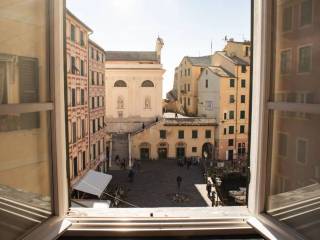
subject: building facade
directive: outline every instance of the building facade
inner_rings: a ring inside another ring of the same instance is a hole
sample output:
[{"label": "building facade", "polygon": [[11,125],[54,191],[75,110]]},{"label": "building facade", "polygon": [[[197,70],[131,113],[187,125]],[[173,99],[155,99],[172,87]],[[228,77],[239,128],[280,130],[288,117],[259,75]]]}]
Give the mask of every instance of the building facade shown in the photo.
[{"label": "building facade", "polygon": [[161,64],[161,49],[163,45],[162,39],[158,38],[156,42],[156,51],[145,52],[107,51],[106,54],[105,71],[106,75],[106,92],[111,93],[106,96],[106,109],[108,109],[106,117],[108,128],[108,132],[113,133],[127,133],[141,128],[142,124],[150,122],[162,116],[162,82],[164,71]]},{"label": "building facade", "polygon": [[105,116],[105,53],[104,49],[97,44],[91,40],[89,40],[89,111],[90,133],[90,160],[94,169],[98,168],[101,172],[106,172],[107,166],[107,162],[109,155],[109,138],[106,131]]},{"label": "building facade", "polygon": [[[216,132],[216,143],[217,149],[216,154],[216,160],[230,160],[245,164],[248,157],[248,140],[249,126],[250,88],[250,42],[236,42],[231,40],[228,41],[224,51],[217,52],[212,55],[212,65],[216,67],[217,72],[223,71],[227,75],[219,74],[221,75],[218,79],[217,87],[214,94],[212,94],[213,100],[213,107],[219,126]],[[202,81],[207,79],[202,77]],[[206,84],[203,81],[202,86]]]},{"label": "building facade", "polygon": [[214,154],[214,134],[216,125],[214,119],[186,118],[187,117],[179,118],[172,117],[174,118],[164,118],[160,121],[144,129],[131,134],[130,149],[132,159],[149,160],[174,159],[195,158],[202,158],[205,151],[208,153],[208,159],[211,159]]},{"label": "building facade", "polygon": [[250,42],[236,42],[230,39],[223,51],[217,52],[212,56],[212,66],[204,69],[198,81],[198,94],[199,98],[198,111],[198,115],[204,117],[212,117],[216,119],[219,126],[216,131],[217,155],[215,156],[217,160],[242,160],[247,159],[248,149],[249,116],[250,94]]},{"label": "building facade", "polygon": [[177,92],[177,98],[181,106],[179,110],[180,114],[185,114],[189,116],[196,116],[198,109],[198,84],[197,82],[203,68],[211,65],[211,56],[193,57],[185,56],[182,60],[180,64],[175,70],[174,92]]},{"label": "building facade", "polygon": [[68,129],[69,151],[69,176],[71,185],[78,181],[81,177],[91,166],[89,155],[89,119],[88,96],[88,67],[89,61],[88,57],[89,41],[89,33],[93,31],[69,11],[67,11],[66,18],[66,44],[67,66],[67,76],[68,116]]}]

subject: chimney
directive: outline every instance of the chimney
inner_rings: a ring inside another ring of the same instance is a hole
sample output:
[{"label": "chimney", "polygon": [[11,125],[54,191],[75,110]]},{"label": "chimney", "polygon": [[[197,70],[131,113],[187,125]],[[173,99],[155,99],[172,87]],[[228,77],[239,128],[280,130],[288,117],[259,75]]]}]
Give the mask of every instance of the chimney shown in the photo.
[{"label": "chimney", "polygon": [[161,59],[161,50],[164,45],[163,40],[163,39],[158,36],[157,40],[156,41],[156,50],[155,48],[157,56],[157,57],[160,63]]}]

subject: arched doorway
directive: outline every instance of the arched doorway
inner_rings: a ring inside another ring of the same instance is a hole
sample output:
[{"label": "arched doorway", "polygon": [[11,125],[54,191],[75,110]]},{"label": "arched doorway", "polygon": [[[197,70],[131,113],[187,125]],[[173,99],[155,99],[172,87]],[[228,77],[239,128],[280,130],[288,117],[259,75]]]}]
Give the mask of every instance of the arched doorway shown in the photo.
[{"label": "arched doorway", "polygon": [[186,154],[186,144],[183,142],[178,142],[176,145],[176,158],[179,159],[184,159]]},{"label": "arched doorway", "polygon": [[149,143],[143,142],[145,143],[141,143],[139,149],[140,147],[140,160],[149,160],[150,158],[150,148],[151,148]]},{"label": "arched doorway", "polygon": [[164,142],[160,143],[159,142],[157,150],[158,154],[158,159],[160,160],[164,160],[168,158],[168,143]]},{"label": "arched doorway", "polygon": [[206,142],[208,143],[204,143],[202,147],[202,157],[212,161],[214,157],[214,148],[212,143]]}]

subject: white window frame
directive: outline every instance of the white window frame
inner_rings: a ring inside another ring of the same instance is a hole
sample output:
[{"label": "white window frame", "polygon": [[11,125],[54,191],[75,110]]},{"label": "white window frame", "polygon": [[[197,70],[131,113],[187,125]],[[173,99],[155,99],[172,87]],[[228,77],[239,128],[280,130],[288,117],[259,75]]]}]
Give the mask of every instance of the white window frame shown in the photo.
[{"label": "white window frame", "polygon": [[[248,191],[255,194],[249,194],[248,207],[200,208],[148,209],[108,209],[104,211],[99,210],[99,215],[96,210],[83,208],[78,211],[73,209],[67,215],[68,203],[66,163],[65,120],[64,96],[61,91],[64,87],[63,58],[63,0],[52,0],[53,9],[54,47],[54,84],[54,154],[53,175],[54,197],[54,216],[32,232],[24,239],[54,239],[73,223],[66,233],[67,236],[163,236],[212,235],[251,234],[257,233],[245,222],[247,222],[268,239],[298,239],[298,235],[290,228],[276,221],[264,213],[266,182],[266,157],[268,113],[268,109],[278,109],[283,110],[296,109],[320,111],[314,107],[310,106],[306,109],[304,105],[299,107],[288,104],[284,107],[280,104],[268,102],[270,59],[270,34],[271,1],[259,0],[252,1],[254,10],[253,41],[254,50],[253,55],[252,113],[251,148],[251,156],[250,160],[251,180]],[[80,218],[79,213],[84,214]]]}]

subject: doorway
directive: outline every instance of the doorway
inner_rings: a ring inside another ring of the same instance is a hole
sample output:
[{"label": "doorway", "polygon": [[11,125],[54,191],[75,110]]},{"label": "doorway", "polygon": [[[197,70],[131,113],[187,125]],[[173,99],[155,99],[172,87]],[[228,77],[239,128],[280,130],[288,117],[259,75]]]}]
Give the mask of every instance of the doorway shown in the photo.
[{"label": "doorway", "polygon": [[185,157],[185,148],[183,147],[177,147],[176,150],[176,155],[177,159],[181,159]]},{"label": "doorway", "polygon": [[149,160],[149,148],[140,148],[140,160]]},{"label": "doorway", "polygon": [[167,148],[158,148],[158,156],[159,160],[163,160],[167,159],[167,151],[168,153]]}]

